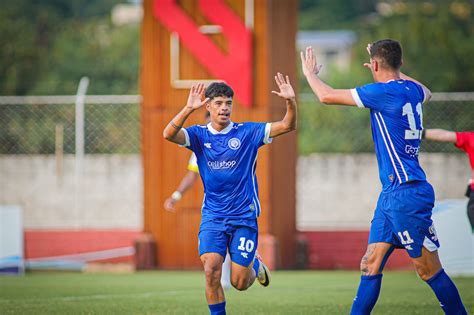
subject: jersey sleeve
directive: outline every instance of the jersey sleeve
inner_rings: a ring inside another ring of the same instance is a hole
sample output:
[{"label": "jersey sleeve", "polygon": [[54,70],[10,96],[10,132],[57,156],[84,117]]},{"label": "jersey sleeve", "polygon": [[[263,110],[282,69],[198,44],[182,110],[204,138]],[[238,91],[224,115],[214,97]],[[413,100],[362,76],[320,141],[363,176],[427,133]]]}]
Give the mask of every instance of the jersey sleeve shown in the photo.
[{"label": "jersey sleeve", "polygon": [[198,169],[197,159],[195,153],[193,152],[188,162],[188,167],[187,165],[188,170],[197,173],[199,173],[199,167]]},{"label": "jersey sleeve", "polygon": [[361,87],[357,87],[353,89],[351,89],[351,93],[354,100],[358,107],[363,108],[369,108],[378,111],[382,111],[385,103],[386,103],[386,92],[384,84],[376,83],[371,83]]},{"label": "jersey sleeve", "polygon": [[198,142],[198,138],[199,126],[195,125],[190,127],[181,129],[185,135],[185,143],[181,146],[189,149],[194,152],[196,149]]},{"label": "jersey sleeve", "polygon": [[421,96],[421,103],[424,104],[427,102],[427,96],[424,91],[422,86],[421,85],[417,83],[412,81],[418,90]]},{"label": "jersey sleeve", "polygon": [[270,136],[271,127],[271,123],[248,123],[249,125],[248,127],[251,134],[251,138],[253,143],[258,147],[262,146],[262,145],[271,143],[273,139]]},{"label": "jersey sleeve", "polygon": [[456,132],[456,141],[455,146],[460,149],[464,151],[474,150],[474,132]]}]

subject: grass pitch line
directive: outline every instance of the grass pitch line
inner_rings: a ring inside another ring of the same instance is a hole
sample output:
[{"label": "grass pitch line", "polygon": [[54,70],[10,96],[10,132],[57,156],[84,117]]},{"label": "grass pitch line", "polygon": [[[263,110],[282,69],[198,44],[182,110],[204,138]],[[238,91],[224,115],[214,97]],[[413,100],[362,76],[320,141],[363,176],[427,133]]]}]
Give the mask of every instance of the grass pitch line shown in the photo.
[{"label": "grass pitch line", "polygon": [[[160,296],[168,296],[179,295],[188,292],[194,292],[194,290],[169,290],[171,291],[149,292],[136,293],[120,294],[100,294],[80,296],[62,296],[39,298],[22,298],[21,301],[22,303],[27,302],[32,302],[36,303],[40,302],[61,301],[72,301],[95,300],[103,300],[119,298],[146,298]],[[0,298],[0,303],[7,303],[18,302],[18,299],[6,299]]]}]

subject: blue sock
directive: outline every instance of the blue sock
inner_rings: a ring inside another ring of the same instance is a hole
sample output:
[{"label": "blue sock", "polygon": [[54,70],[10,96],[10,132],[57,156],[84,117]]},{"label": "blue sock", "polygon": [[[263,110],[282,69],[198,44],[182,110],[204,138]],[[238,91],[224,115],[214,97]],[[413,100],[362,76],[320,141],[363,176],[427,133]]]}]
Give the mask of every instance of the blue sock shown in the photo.
[{"label": "blue sock", "polygon": [[380,292],[382,277],[382,273],[377,275],[367,276],[361,276],[361,281],[358,289],[357,294],[354,300],[351,311],[350,315],[366,315],[370,314],[377,301]]},{"label": "blue sock", "polygon": [[445,272],[443,268],[433,276],[433,277],[426,281],[432,289],[437,297],[444,312],[448,315],[467,315],[467,312],[462,302],[456,286]]},{"label": "blue sock", "polygon": [[210,310],[210,314],[213,315],[226,315],[226,312],[225,307],[226,303],[225,301],[220,303],[214,304],[209,304],[208,306]]},{"label": "blue sock", "polygon": [[256,277],[258,277],[258,273],[260,264],[259,258],[258,260],[255,256],[253,267],[253,268],[255,271]]}]

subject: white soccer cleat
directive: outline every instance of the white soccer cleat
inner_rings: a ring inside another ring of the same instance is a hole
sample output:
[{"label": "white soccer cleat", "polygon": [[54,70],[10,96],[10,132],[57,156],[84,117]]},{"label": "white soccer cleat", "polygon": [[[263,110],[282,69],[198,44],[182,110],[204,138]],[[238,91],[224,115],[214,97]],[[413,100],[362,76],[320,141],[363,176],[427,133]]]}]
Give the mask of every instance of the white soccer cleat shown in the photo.
[{"label": "white soccer cleat", "polygon": [[270,284],[270,272],[268,268],[263,262],[260,256],[257,252],[256,257],[256,259],[258,259],[260,263],[258,272],[257,277],[258,282],[263,286],[266,287]]}]

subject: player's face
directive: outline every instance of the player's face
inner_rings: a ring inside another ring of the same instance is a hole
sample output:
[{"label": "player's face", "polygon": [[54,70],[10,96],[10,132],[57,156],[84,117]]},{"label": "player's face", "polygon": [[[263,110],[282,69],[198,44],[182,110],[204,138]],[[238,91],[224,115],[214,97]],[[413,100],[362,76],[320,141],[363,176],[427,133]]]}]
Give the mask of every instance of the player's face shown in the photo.
[{"label": "player's face", "polygon": [[209,101],[206,106],[208,111],[210,112],[210,116],[211,122],[221,125],[226,125],[230,123],[230,117],[232,110],[232,98],[224,96],[218,96]]}]

